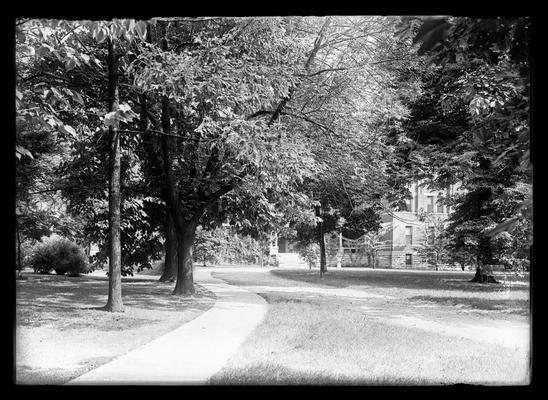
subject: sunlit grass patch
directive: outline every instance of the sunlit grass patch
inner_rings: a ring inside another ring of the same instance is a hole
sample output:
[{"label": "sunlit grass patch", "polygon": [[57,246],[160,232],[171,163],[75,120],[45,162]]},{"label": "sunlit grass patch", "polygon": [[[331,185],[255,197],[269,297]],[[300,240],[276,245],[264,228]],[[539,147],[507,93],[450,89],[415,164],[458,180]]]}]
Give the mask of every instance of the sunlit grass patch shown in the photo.
[{"label": "sunlit grass patch", "polygon": [[478,383],[497,384],[524,383],[527,378],[527,361],[518,350],[491,344],[482,344],[466,339],[448,336],[422,330],[383,323],[368,317],[367,313],[333,301],[288,301],[273,294],[265,295],[270,307],[266,319],[257,329],[241,350],[221,372],[212,378],[212,383],[301,384],[419,384]]},{"label": "sunlit grass patch", "polygon": [[[267,300],[269,306],[266,318],[225,368],[212,378],[212,383],[240,384],[245,383],[261,384],[422,385],[437,385],[463,383],[496,385],[527,384],[529,377],[529,357],[525,330],[500,331],[508,326],[523,328],[528,299],[528,290],[462,290],[446,284],[440,279],[455,280],[460,278],[450,273],[428,279],[429,274],[395,273],[383,278],[384,271],[374,271],[374,280],[362,271],[352,271],[350,276],[338,271],[319,278],[317,271],[299,270],[273,270],[268,274],[251,276],[220,273],[213,275],[234,284],[249,286],[250,290],[257,291]],[[505,334],[505,340],[493,340],[476,336],[480,335]],[[520,309],[505,313],[499,308],[513,303]],[[378,294],[370,297],[358,295],[363,292]],[[421,285],[420,277],[427,282]]]}]

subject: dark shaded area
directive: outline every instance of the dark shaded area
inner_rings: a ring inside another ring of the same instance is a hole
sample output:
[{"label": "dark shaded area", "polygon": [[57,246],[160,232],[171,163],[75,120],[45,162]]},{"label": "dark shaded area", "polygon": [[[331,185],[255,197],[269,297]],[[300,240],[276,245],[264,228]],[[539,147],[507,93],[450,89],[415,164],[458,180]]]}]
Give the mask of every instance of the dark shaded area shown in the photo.
[{"label": "dark shaded area", "polygon": [[[53,275],[27,274],[28,279],[18,282],[16,290],[17,312],[17,323],[21,325],[32,325],[39,326],[44,322],[58,320],[58,314],[63,312],[63,317],[69,319],[86,313],[98,311],[106,312],[104,307],[108,296],[108,279],[101,277],[84,276],[77,278],[73,278],[65,276]],[[173,285],[168,285],[157,282],[155,276],[153,280],[138,280],[129,278],[123,279],[122,293],[125,307],[162,311],[185,311],[193,308],[200,309],[207,306],[216,296],[202,287],[196,284],[196,293],[193,297],[183,298],[171,295]],[[133,319],[133,323],[149,323],[150,319]]]},{"label": "dark shaded area", "polygon": [[[529,291],[529,286],[489,285],[469,282],[475,276],[473,272],[467,273],[439,271],[418,271],[414,272],[393,270],[388,271],[374,270],[361,271],[351,270],[331,270],[320,279],[315,271],[301,270],[271,270],[272,274],[282,278],[309,283],[343,288],[356,285],[380,288],[425,289],[448,290],[475,292],[522,291]],[[527,282],[527,279],[514,277],[513,281]]]},{"label": "dark shaded area", "polygon": [[408,300],[422,301],[447,306],[464,306],[478,310],[491,311],[506,312],[525,316],[529,316],[529,309],[530,305],[529,300],[515,299],[508,300],[479,298],[475,297],[455,297],[421,296],[408,297]]},{"label": "dark shaded area", "polygon": [[493,275],[482,274],[478,271],[474,277],[474,278],[470,280],[470,282],[479,283],[490,283],[499,284],[502,282],[497,281]]},{"label": "dark shaded area", "polygon": [[[388,385],[423,384],[432,383],[423,378],[411,379],[403,377],[386,377],[378,379],[371,379],[357,378],[338,373],[327,371],[303,371],[295,369],[276,363],[255,363],[245,368],[237,369],[230,372],[230,374],[222,374],[214,375],[208,383],[212,385],[320,385],[342,385],[346,386],[369,385]],[[268,378],[265,377],[265,371],[268,371]]]}]

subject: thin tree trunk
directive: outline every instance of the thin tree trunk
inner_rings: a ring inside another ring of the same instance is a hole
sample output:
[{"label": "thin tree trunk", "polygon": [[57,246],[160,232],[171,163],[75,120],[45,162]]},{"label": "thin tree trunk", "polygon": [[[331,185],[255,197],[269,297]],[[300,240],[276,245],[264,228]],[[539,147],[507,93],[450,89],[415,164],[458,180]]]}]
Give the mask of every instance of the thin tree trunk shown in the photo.
[{"label": "thin tree trunk", "polygon": [[173,282],[177,276],[178,260],[178,252],[177,235],[174,222],[168,207],[166,205],[165,239],[164,247],[165,251],[164,269],[159,280],[161,282]]},{"label": "thin tree trunk", "polygon": [[[110,176],[109,185],[109,283],[108,300],[105,307],[106,311],[119,312],[123,311],[121,279],[121,257],[120,208],[121,202],[120,179],[121,163],[120,140],[120,135],[117,129],[111,126],[109,129],[110,137],[110,148],[109,171]],[[115,53],[114,44],[110,37],[108,40],[108,68],[109,90],[109,113],[118,109],[119,98],[118,83],[118,59]]]},{"label": "thin tree trunk", "polygon": [[22,272],[21,252],[21,242],[19,224],[16,218],[16,228],[17,248],[17,263],[18,277],[20,277]]},{"label": "thin tree trunk", "polygon": [[[324,238],[323,225],[322,221],[318,221],[317,231],[318,239],[320,250],[320,276],[321,278],[327,269],[326,266],[326,262],[325,243]],[[315,210],[317,217],[321,217],[321,206],[316,206]]]},{"label": "thin tree trunk", "polygon": [[320,276],[323,276],[324,273],[327,272],[326,259],[325,238],[324,239],[323,225],[324,224],[320,223],[320,234],[319,238],[320,242]]}]

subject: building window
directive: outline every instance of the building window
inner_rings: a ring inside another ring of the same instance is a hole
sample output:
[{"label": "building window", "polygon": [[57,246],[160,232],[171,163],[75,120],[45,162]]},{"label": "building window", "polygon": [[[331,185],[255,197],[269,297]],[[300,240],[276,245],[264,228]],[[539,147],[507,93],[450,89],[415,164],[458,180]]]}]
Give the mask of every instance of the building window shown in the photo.
[{"label": "building window", "polygon": [[433,212],[434,210],[434,196],[427,196],[427,212]]},{"label": "building window", "polygon": [[437,206],[437,212],[439,213],[443,213],[443,205],[438,203]]},{"label": "building window", "polygon": [[406,255],[405,253],[405,263],[407,266],[411,266],[412,264],[412,254],[407,253]]},{"label": "building window", "polygon": [[412,243],[412,235],[413,233],[412,226],[406,226],[405,229],[405,241],[406,245],[411,245]]}]

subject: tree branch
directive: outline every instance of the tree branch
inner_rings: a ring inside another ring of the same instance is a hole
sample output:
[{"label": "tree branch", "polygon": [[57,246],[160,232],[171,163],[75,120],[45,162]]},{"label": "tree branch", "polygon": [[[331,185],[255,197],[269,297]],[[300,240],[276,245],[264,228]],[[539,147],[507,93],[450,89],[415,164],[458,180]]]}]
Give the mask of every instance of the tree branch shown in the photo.
[{"label": "tree branch", "polygon": [[246,120],[249,120],[263,115],[267,115],[274,114],[275,111],[265,110],[260,110],[246,117]]},{"label": "tree branch", "polygon": [[[322,26],[315,40],[313,48],[309,55],[304,67],[307,72],[310,73],[310,69],[315,58],[322,44],[324,38],[325,32],[331,23],[331,17],[328,17]],[[272,126],[278,119],[286,105],[290,100],[298,86],[292,86],[289,90],[288,94],[281,100],[276,109],[273,113],[272,116],[267,124],[268,127]]]},{"label": "tree branch", "polygon": [[190,223],[197,223],[207,208],[221,197],[228,193],[236,187],[243,179],[247,175],[251,172],[249,168],[245,168],[228,183],[224,185],[218,190],[210,194],[204,198],[202,204],[198,207],[193,216]]},{"label": "tree branch", "polygon": [[306,77],[312,77],[326,72],[339,71],[347,70],[350,68],[348,67],[343,67],[339,68],[326,68],[318,71],[311,74],[306,75]]}]

